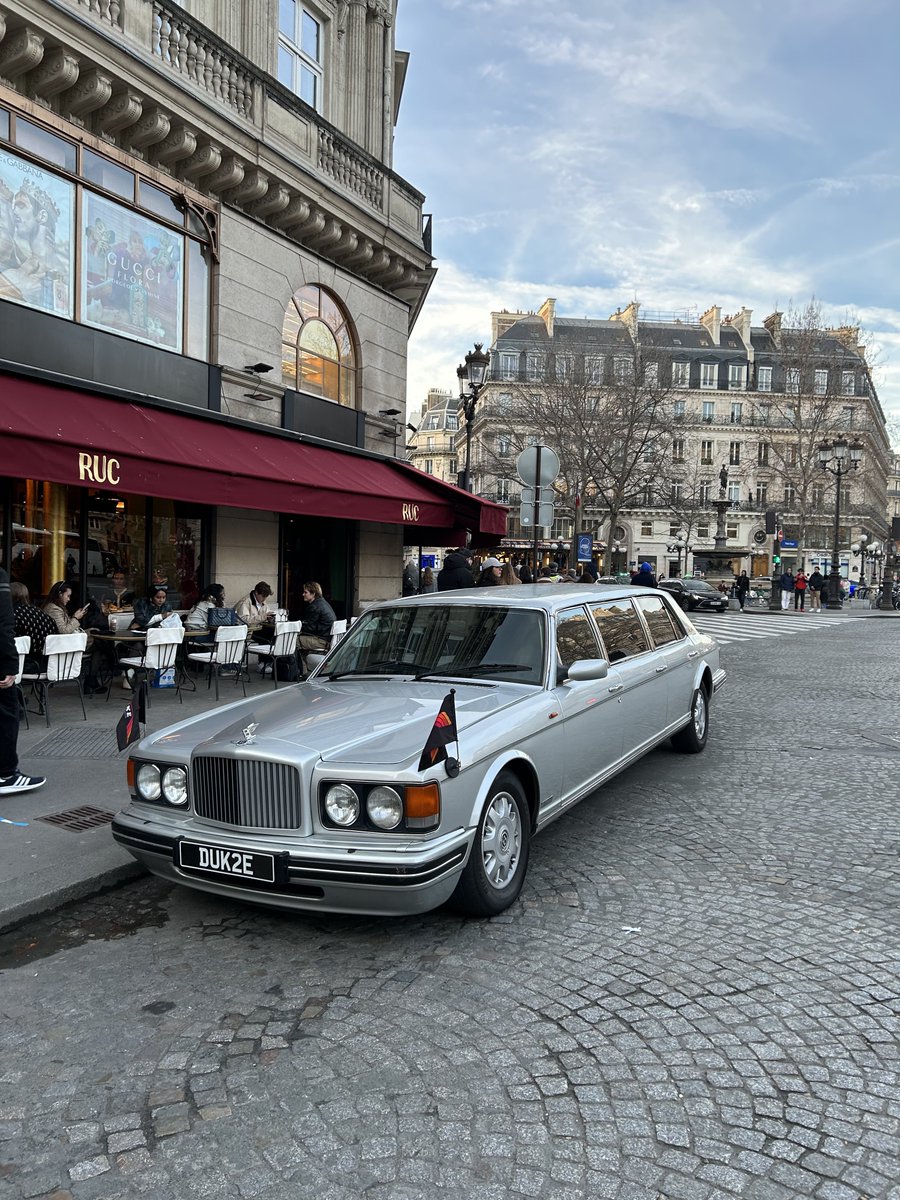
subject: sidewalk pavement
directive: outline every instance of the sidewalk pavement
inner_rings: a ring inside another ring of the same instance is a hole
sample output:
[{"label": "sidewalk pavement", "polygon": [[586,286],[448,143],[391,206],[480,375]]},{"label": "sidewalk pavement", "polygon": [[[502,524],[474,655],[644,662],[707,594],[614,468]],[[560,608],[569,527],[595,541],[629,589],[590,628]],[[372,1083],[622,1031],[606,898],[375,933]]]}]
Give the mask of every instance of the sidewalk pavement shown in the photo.
[{"label": "sidewalk pavement", "polygon": [[[87,721],[83,720],[77,693],[70,684],[51,693],[51,725],[48,729],[44,717],[29,712],[30,729],[21,722],[18,743],[20,769],[26,774],[47,776],[47,784],[38,791],[0,798],[0,932],[33,915],[51,910],[68,901],[91,895],[144,873],[143,868],[113,841],[110,831],[111,817],[127,804],[126,763],[128,752],[116,750],[115,727],[133,693],[114,685],[108,703],[104,694],[85,698]],[[182,691],[183,703],[179,703],[174,689],[151,689],[145,729],[152,732],[178,720],[243,699],[241,689],[228,678],[219,679],[220,699],[217,706],[214,688],[207,690],[206,679],[199,677],[196,692]],[[274,685],[270,675],[262,679],[251,666],[250,680],[246,684],[248,698],[272,692]]]}]

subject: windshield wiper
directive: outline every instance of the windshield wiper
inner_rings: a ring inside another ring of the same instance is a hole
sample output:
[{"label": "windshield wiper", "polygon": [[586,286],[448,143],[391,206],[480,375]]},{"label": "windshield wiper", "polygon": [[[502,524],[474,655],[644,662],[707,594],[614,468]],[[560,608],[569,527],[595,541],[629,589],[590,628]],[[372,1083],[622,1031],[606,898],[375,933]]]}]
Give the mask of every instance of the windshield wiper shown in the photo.
[{"label": "windshield wiper", "polygon": [[411,675],[418,678],[421,673],[428,673],[432,669],[424,664],[405,662],[399,659],[383,660],[368,664],[364,667],[322,674],[331,680],[353,676],[381,676],[393,674]]},{"label": "windshield wiper", "polygon": [[489,663],[476,665],[464,668],[451,668],[441,674],[464,677],[469,676],[489,675],[498,673],[531,672],[534,668],[526,664],[515,663],[499,664]]}]

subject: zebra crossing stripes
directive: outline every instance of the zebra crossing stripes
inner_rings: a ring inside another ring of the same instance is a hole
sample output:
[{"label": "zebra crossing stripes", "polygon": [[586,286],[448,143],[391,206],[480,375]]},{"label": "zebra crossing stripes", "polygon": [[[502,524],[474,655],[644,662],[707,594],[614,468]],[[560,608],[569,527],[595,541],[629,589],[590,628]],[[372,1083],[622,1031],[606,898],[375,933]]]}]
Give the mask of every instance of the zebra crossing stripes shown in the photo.
[{"label": "zebra crossing stripes", "polygon": [[844,624],[855,619],[850,617],[786,612],[782,614],[756,615],[749,613],[730,612],[721,614],[705,613],[689,613],[689,618],[698,629],[714,637],[722,645],[793,635]]}]

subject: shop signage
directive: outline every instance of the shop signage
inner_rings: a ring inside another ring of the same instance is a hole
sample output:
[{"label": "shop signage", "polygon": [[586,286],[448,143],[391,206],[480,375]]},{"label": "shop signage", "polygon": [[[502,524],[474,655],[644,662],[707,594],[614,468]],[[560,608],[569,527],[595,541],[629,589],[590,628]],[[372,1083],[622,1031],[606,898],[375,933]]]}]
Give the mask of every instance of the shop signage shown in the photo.
[{"label": "shop signage", "polygon": [[417,523],[419,520],[419,505],[411,503],[403,503],[402,508],[402,515],[404,523]]},{"label": "shop signage", "polygon": [[120,480],[120,464],[118,459],[106,455],[92,454],[88,452],[78,451],[78,474],[81,481],[87,481],[96,484],[109,484],[116,487]]}]

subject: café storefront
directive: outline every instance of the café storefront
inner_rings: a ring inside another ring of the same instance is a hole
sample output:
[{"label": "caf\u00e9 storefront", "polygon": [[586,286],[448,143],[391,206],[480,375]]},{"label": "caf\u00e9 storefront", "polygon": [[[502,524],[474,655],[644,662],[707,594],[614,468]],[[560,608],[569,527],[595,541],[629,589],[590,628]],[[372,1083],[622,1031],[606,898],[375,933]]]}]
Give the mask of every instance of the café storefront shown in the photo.
[{"label": "caf\u00e9 storefront", "polygon": [[[56,580],[71,580],[76,599],[109,597],[113,573],[124,573],[128,590],[141,595],[152,582],[166,581],[174,607],[190,607],[228,552],[221,533],[229,509],[260,509],[279,520],[279,599],[296,610],[303,579],[321,578],[339,617],[350,615],[368,599],[359,589],[360,558],[366,556],[365,531],[373,527],[403,527],[398,546],[420,540],[445,545],[493,545],[506,529],[506,509],[441,483],[404,462],[361,450],[217,416],[200,417],[164,407],[92,394],[31,379],[4,376],[0,439],[0,531],[3,564],[40,600]],[[397,595],[401,579],[398,548]]]}]

